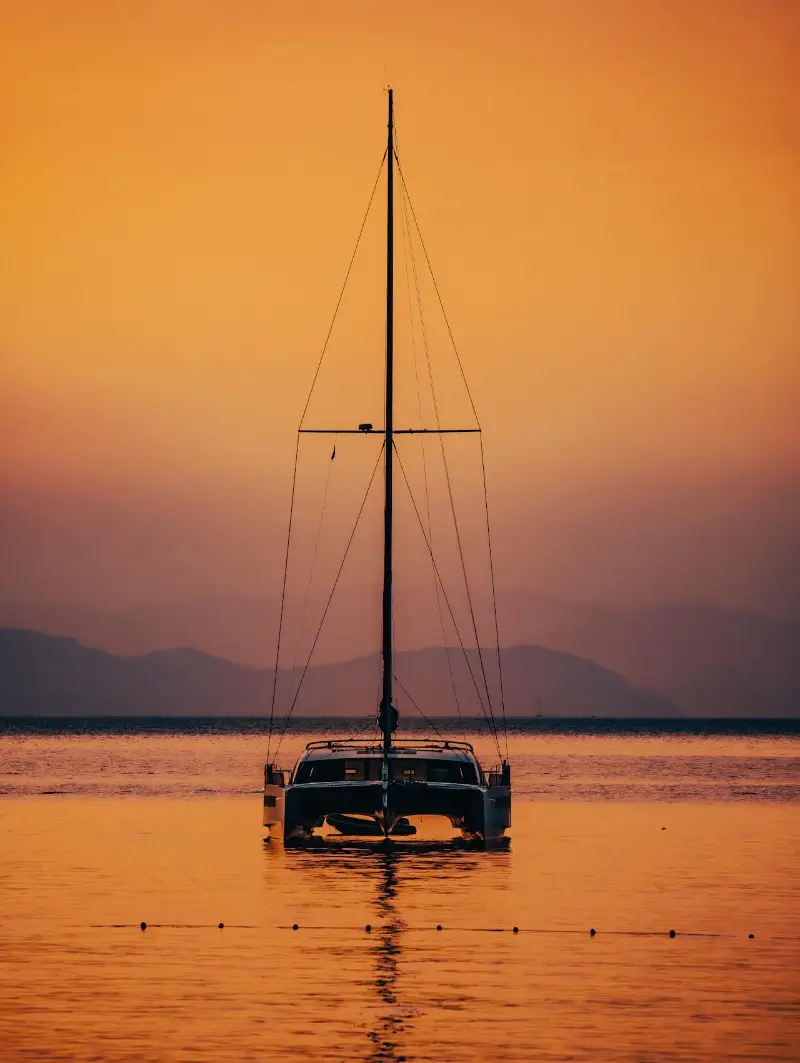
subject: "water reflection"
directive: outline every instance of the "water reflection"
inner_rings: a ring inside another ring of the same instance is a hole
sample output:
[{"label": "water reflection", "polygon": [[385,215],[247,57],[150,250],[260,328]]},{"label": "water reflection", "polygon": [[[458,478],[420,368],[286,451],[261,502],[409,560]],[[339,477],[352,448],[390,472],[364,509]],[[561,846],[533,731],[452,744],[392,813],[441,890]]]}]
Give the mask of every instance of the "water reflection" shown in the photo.
[{"label": "water reflection", "polygon": [[380,855],[378,890],[375,900],[375,907],[379,923],[375,944],[375,986],[378,998],[383,1005],[376,1028],[368,1033],[373,1047],[367,1058],[368,1063],[405,1060],[405,1056],[399,1053],[398,1044],[405,1031],[405,1021],[398,1002],[398,982],[402,935],[407,925],[395,907],[398,872],[398,854],[389,851]]},{"label": "water reflection", "polygon": [[[797,906],[797,808],[753,802],[657,805],[516,802],[512,852],[294,852],[258,844],[258,809],[250,799],[213,801],[41,798],[0,802],[3,842],[0,906],[9,913],[0,947],[0,1039],[2,1060],[55,1058],[135,1060],[188,1059],[208,1063],[277,1058],[283,1063],[442,1060],[455,1062],[581,1059],[609,1063],[671,1058],[716,1063],[733,1044],[742,1059],[796,1061],[798,943],[786,921]],[[606,930],[662,929],[657,938],[611,934]],[[511,926],[555,929],[557,934],[511,933]],[[714,938],[687,936],[686,929],[720,934]],[[140,933],[139,919],[163,926]],[[169,929],[169,923],[194,924],[194,929]]]},{"label": "water reflection", "polygon": [[[376,999],[381,1002],[373,1029],[368,1033],[373,1048],[366,1058],[366,1063],[400,1063],[407,1058],[406,1044],[419,1042],[414,1020],[425,1013],[436,998],[430,991],[441,992],[441,954],[431,947],[433,938],[440,930],[433,921],[420,925],[409,924],[402,912],[415,910],[421,893],[432,900],[438,894],[441,899],[440,919],[449,921],[458,916],[452,910],[453,898],[461,896],[465,890],[479,890],[487,901],[506,888],[510,866],[510,850],[466,851],[460,842],[399,843],[377,855],[377,882],[374,902],[377,924],[373,930]],[[420,1000],[419,970],[424,966],[432,975],[432,983]],[[461,994],[459,1009],[478,1004],[475,998]],[[404,986],[404,975],[417,964],[417,977]]]},{"label": "water reflection", "polygon": [[[367,1063],[399,1063],[413,1056],[420,1036],[417,1026],[432,1012],[447,1008],[452,1015],[481,1005],[466,983],[456,992],[451,984],[452,965],[467,971],[475,944],[476,912],[497,911],[510,885],[511,851],[468,850],[460,841],[406,840],[385,846],[382,842],[322,837],[301,848],[284,848],[280,842],[265,842],[265,878],[271,898],[289,898],[286,925],[299,924],[302,947],[308,947],[310,935],[314,934],[313,955],[308,955],[316,970],[330,969],[334,983],[346,974],[363,989],[357,1021],[368,1046],[361,1057]],[[444,934],[437,931],[437,923],[444,923]],[[448,949],[441,948],[447,935]]]}]

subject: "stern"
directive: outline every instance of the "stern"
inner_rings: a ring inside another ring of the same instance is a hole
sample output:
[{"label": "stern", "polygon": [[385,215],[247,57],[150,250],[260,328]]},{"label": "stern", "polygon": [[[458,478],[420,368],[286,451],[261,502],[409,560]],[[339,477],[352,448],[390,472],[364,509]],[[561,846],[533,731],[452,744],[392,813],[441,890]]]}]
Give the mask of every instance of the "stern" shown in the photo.
[{"label": "stern", "polygon": [[268,830],[270,838],[282,838],[284,833],[285,815],[286,779],[285,772],[277,768],[272,764],[266,764],[264,775],[263,808],[263,816],[262,823]]}]

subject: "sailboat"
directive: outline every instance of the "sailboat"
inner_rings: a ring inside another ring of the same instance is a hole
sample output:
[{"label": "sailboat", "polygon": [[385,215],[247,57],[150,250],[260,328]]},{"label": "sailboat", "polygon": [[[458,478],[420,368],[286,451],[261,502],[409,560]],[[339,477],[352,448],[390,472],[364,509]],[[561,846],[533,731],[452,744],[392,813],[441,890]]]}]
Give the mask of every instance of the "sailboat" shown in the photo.
[{"label": "sailboat", "polygon": [[416,833],[411,817],[444,816],[465,840],[490,845],[502,842],[511,821],[511,778],[507,758],[488,770],[483,769],[470,742],[440,738],[396,738],[400,718],[393,696],[394,663],[392,593],[393,561],[393,481],[396,435],[437,429],[397,429],[394,422],[394,175],[396,157],[393,91],[388,91],[386,280],[385,393],[385,422],[382,431],[367,423],[341,431],[384,435],[384,487],[382,625],[382,687],[377,716],[376,738],[333,738],[309,742],[290,773],[271,760],[264,766],[263,821],[271,839],[282,839],[286,845],[307,843],[317,829],[327,825],[343,836],[379,837],[387,841]]}]

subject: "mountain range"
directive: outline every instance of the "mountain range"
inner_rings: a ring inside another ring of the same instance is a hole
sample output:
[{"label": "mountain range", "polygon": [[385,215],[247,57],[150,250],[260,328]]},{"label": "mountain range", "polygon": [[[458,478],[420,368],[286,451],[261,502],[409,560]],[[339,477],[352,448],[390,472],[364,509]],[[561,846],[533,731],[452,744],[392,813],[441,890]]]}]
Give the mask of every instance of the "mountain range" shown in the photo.
[{"label": "mountain range", "polygon": [[[159,651],[128,658],[83,646],[73,639],[14,629],[0,631],[0,716],[142,715],[146,716],[267,715],[271,700],[275,672],[237,664],[187,648]],[[503,678],[508,715],[644,717],[667,717],[681,715],[674,705],[656,695],[631,687],[621,675],[581,658],[535,646],[517,646],[503,651]],[[417,704],[426,716],[448,716],[457,713],[450,673],[452,664],[461,714],[474,717],[482,713],[470,672],[481,682],[481,668],[476,651],[469,651],[469,668],[464,657],[437,647],[396,654],[397,704],[403,715],[418,716]],[[303,716],[369,716],[376,708],[381,664],[376,654],[348,661],[308,668],[294,712]],[[300,668],[278,672],[276,714],[285,713],[302,674]],[[484,663],[490,688],[498,698],[496,661],[486,652]]]},{"label": "mountain range", "polygon": [[[631,686],[666,699],[680,715],[792,717],[800,714],[800,622],[693,603],[639,609],[625,609],[552,600],[521,591],[503,591],[500,611],[501,633],[505,645],[540,648],[584,659],[624,677]],[[177,646],[187,646],[224,661],[268,670],[274,654],[274,611],[267,595],[253,594],[164,603],[111,612],[84,610],[64,606],[0,603],[0,627],[34,629],[54,635],[71,636],[86,646],[127,657],[142,657]],[[375,644],[371,613],[363,618],[355,614],[349,622],[331,626],[330,637],[319,649],[320,668],[342,660],[352,672],[355,660],[365,657],[363,647]],[[534,705],[538,694],[543,712],[550,713],[550,689],[520,689],[520,704]],[[521,650],[503,650],[509,661]]]}]

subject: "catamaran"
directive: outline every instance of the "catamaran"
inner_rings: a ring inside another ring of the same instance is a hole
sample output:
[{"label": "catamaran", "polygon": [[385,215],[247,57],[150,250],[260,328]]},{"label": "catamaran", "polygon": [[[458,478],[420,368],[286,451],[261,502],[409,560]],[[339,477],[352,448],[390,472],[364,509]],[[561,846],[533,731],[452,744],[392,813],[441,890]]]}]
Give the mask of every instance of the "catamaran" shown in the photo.
[{"label": "catamaran", "polygon": [[[374,738],[334,738],[309,742],[291,772],[283,771],[272,758],[264,767],[263,822],[271,838],[282,838],[286,845],[303,844],[313,837],[315,830],[328,826],[341,835],[389,840],[415,834],[412,817],[444,816],[465,840],[488,845],[501,843],[510,824],[511,788],[509,760],[503,759],[488,771],[483,769],[470,742],[440,738],[395,738],[400,718],[393,696],[394,662],[392,593],[393,559],[393,482],[396,435],[424,432],[477,431],[481,429],[397,429],[394,421],[394,169],[400,165],[396,155],[393,92],[388,89],[388,141],[386,151],[387,193],[385,360],[385,418],[383,430],[367,423],[335,431],[383,435],[384,487],[382,621],[382,686]],[[280,632],[274,677],[277,683]],[[496,661],[500,669],[499,637]]]}]

